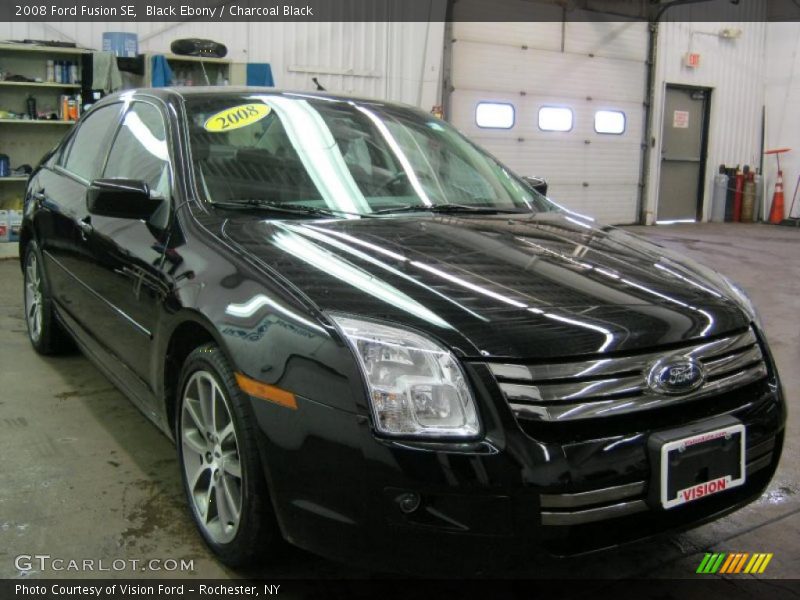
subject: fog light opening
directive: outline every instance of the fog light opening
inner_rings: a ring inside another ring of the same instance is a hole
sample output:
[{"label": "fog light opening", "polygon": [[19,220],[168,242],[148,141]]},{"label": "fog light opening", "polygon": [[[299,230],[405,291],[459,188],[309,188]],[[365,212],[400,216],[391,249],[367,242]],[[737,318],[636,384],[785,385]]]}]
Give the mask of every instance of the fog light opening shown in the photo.
[{"label": "fog light opening", "polygon": [[397,496],[396,501],[401,511],[405,514],[410,514],[416,511],[421,506],[421,499],[420,495],[414,492],[407,492]]}]

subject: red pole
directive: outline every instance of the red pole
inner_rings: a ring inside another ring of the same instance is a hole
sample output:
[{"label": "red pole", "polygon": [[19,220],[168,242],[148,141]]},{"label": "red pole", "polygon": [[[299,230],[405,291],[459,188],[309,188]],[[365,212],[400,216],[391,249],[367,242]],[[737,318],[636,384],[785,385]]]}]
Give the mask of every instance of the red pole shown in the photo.
[{"label": "red pole", "polygon": [[733,221],[737,222],[741,221],[741,215],[742,203],[744,180],[744,176],[743,172],[737,169],[735,184],[735,191],[733,215]]}]

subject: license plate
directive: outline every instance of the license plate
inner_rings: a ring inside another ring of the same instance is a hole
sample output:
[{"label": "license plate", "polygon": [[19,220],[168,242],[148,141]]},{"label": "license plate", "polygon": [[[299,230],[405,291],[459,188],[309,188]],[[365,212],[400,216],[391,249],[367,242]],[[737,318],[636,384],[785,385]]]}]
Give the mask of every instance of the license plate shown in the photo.
[{"label": "license plate", "polygon": [[660,448],[661,465],[660,498],[662,506],[666,509],[677,507],[743,485],[746,477],[745,468],[745,428],[743,424],[735,424],[699,433],[683,438],[666,442]]}]

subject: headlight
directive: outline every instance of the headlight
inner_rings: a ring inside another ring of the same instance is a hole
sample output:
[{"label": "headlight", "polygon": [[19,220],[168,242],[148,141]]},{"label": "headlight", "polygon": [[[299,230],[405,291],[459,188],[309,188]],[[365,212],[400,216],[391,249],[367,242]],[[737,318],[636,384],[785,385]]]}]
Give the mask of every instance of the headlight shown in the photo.
[{"label": "headlight", "polygon": [[752,301],[749,297],[740,287],[727,277],[721,276],[732,295],[734,300],[745,312],[748,316],[758,327],[763,332],[763,325],[759,315]]},{"label": "headlight", "polygon": [[344,316],[331,316],[353,349],[365,377],[376,428],[380,433],[395,436],[454,437],[474,437],[480,430],[475,402],[460,365],[451,352],[429,338],[407,330]]}]

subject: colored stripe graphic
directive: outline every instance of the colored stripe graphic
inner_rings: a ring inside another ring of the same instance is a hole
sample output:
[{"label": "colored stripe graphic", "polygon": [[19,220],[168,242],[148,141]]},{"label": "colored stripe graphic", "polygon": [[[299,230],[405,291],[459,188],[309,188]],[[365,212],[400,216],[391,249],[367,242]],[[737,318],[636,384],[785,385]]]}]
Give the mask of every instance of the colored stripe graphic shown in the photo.
[{"label": "colored stripe graphic", "polygon": [[740,573],[746,561],[749,556],[749,553],[743,553],[735,568],[735,571],[731,571],[736,573]]},{"label": "colored stripe graphic", "polygon": [[734,564],[738,561],[739,555],[734,553],[730,554],[729,553],[727,558],[720,569],[720,573],[728,573],[730,568]]},{"label": "colored stripe graphic", "polygon": [[764,573],[767,565],[773,556],[773,553],[758,553],[754,554],[744,571],[744,573],[755,574],[759,574]]},{"label": "colored stripe graphic", "polygon": [[712,554],[706,553],[705,556],[697,570],[696,573],[711,574],[717,573],[727,553],[716,553]]},{"label": "colored stripe graphic", "polygon": [[773,553],[755,553],[751,555],[750,553],[706,553],[696,571],[699,574],[737,574],[741,573],[750,574],[761,574],[765,572],[767,566],[773,557]]},{"label": "colored stripe graphic", "polygon": [[707,571],[705,570],[711,556],[710,554],[706,553],[704,557],[696,571],[696,573],[704,573]]}]

